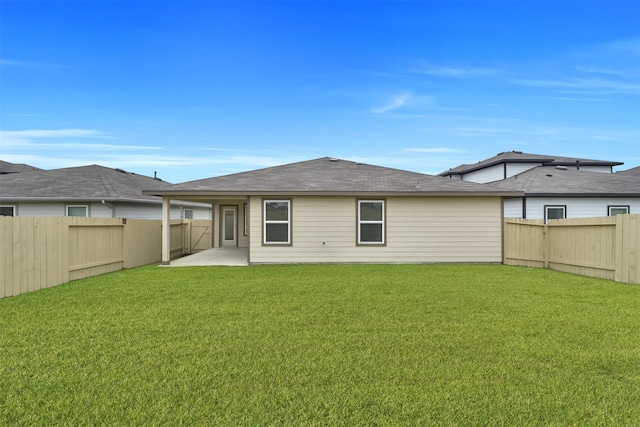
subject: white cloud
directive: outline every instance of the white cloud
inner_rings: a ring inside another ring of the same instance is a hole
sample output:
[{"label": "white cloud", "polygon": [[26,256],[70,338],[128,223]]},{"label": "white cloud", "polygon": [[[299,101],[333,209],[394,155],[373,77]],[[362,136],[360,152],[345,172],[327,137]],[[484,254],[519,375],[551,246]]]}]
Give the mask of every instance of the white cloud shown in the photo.
[{"label": "white cloud", "polygon": [[537,87],[557,88],[560,89],[571,90],[575,93],[592,93],[633,94],[635,95],[640,94],[640,84],[636,83],[595,78],[586,79],[582,78],[576,78],[569,80],[556,80],[534,79],[512,79],[511,83],[524,86]]},{"label": "white cloud", "polygon": [[454,78],[470,78],[487,76],[495,74],[499,72],[499,70],[490,68],[483,68],[473,67],[459,68],[442,66],[438,66],[430,64],[426,64],[420,68],[411,70],[413,72],[419,74],[424,74],[441,77]]},{"label": "white cloud", "polygon": [[[93,151],[144,150],[160,150],[161,147],[130,145],[107,144],[99,143],[77,142],[66,142],[70,139],[78,138],[85,139],[97,138],[104,139],[111,139],[115,138],[97,130],[91,129],[56,129],[52,130],[38,129],[31,130],[0,130],[0,142],[4,150],[18,149],[25,150],[41,150],[45,149],[58,150],[88,150]],[[59,139],[65,139],[65,142],[58,142]]]},{"label": "white cloud", "polygon": [[370,108],[372,109],[370,111],[374,113],[379,114],[394,110],[405,106],[411,97],[411,93],[403,93],[392,97],[389,103],[381,107]]}]

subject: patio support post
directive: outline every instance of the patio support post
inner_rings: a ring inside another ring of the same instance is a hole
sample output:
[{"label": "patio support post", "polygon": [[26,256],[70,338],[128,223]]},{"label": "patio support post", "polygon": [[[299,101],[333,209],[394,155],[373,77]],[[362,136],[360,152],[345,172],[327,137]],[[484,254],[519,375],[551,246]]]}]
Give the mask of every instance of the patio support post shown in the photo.
[{"label": "patio support post", "polygon": [[170,226],[170,198],[166,197],[163,197],[162,210],[162,265],[170,265],[171,248],[170,235],[171,235]]}]

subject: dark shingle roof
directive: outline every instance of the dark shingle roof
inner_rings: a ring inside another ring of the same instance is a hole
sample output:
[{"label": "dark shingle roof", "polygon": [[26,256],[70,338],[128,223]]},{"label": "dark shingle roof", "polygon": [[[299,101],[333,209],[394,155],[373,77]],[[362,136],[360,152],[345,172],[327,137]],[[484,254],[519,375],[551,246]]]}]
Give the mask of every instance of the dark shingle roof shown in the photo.
[{"label": "dark shingle roof", "polygon": [[398,193],[415,194],[422,194],[426,193],[475,195],[490,194],[500,195],[501,190],[491,189],[479,184],[459,181],[413,172],[325,157],[317,159],[262,169],[167,186],[145,193],[152,194],[173,195],[272,194],[290,195],[301,194],[394,194]]},{"label": "dark shingle roof", "polygon": [[0,199],[9,200],[83,200],[87,201],[96,200],[114,201],[161,202],[160,198],[142,194],[142,190],[156,188],[167,183],[158,179],[97,165],[34,171],[5,175],[0,175]]},{"label": "dark shingle roof", "polygon": [[601,196],[605,197],[610,196],[623,197],[621,196],[640,197],[640,176],[626,175],[619,173],[613,174],[597,172],[561,169],[548,166],[541,166],[529,170],[508,179],[484,185],[494,188],[524,191],[526,196],[585,196],[590,197]]},{"label": "dark shingle roof", "polygon": [[0,160],[0,174],[9,174],[25,172],[43,170],[36,167],[30,165],[24,164],[16,164]]},{"label": "dark shingle roof", "polygon": [[459,175],[503,163],[541,163],[547,165],[575,166],[578,161],[581,165],[590,166],[618,166],[624,163],[604,160],[597,160],[557,156],[553,156],[525,153],[518,151],[511,151],[509,152],[503,152],[493,157],[474,164],[464,164],[440,173],[439,176]]},{"label": "dark shingle roof", "polygon": [[616,174],[621,174],[625,176],[635,176],[640,177],[640,166],[633,168],[617,172]]}]

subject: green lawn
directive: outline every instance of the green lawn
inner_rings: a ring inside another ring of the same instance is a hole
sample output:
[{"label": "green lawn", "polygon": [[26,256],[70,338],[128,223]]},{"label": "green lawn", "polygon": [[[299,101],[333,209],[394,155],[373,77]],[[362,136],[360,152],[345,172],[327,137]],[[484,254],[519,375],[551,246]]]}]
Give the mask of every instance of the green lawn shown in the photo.
[{"label": "green lawn", "polygon": [[544,270],[488,265],[299,265],[295,266],[203,267],[166,269],[149,266],[77,281],[39,292],[0,300],[0,425],[205,425],[640,425],[640,287]]}]

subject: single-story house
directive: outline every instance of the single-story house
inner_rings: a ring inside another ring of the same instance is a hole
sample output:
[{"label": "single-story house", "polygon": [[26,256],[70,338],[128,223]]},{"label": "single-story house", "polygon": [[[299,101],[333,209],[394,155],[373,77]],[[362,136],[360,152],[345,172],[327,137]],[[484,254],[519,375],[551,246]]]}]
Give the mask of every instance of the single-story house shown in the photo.
[{"label": "single-story house", "polygon": [[505,217],[536,219],[553,219],[607,216],[619,214],[640,213],[640,176],[632,171],[609,174],[569,169],[562,166],[540,166],[499,182],[484,185],[493,188],[524,192],[523,196],[505,199],[504,206]]},{"label": "single-story house", "polygon": [[507,179],[521,173],[539,166],[562,166],[568,169],[597,172],[612,173],[614,166],[621,166],[622,162],[544,155],[524,153],[520,151],[501,152],[497,155],[474,164],[464,164],[440,173],[439,176],[457,180],[481,183],[488,183]]},{"label": "single-story house", "polygon": [[[3,168],[14,172],[0,175],[0,215],[9,216],[74,216],[107,218],[162,219],[162,198],[155,196],[142,194],[142,190],[156,188],[168,183],[159,179],[97,165],[46,170],[4,167],[11,164],[3,162]],[[171,219],[191,218],[196,219],[211,219],[211,206],[206,204],[174,200],[171,205]]]},{"label": "single-story house", "polygon": [[[500,263],[502,259],[503,197],[522,197],[522,192],[487,187],[483,185],[333,158],[325,157],[318,159],[161,187],[145,191],[147,195],[162,196],[164,209],[163,222],[167,225],[170,202],[177,199],[208,203],[214,206],[214,247],[247,248],[248,263],[398,263],[473,262]],[[170,233],[165,225],[163,235],[162,261],[169,264]]]}]

